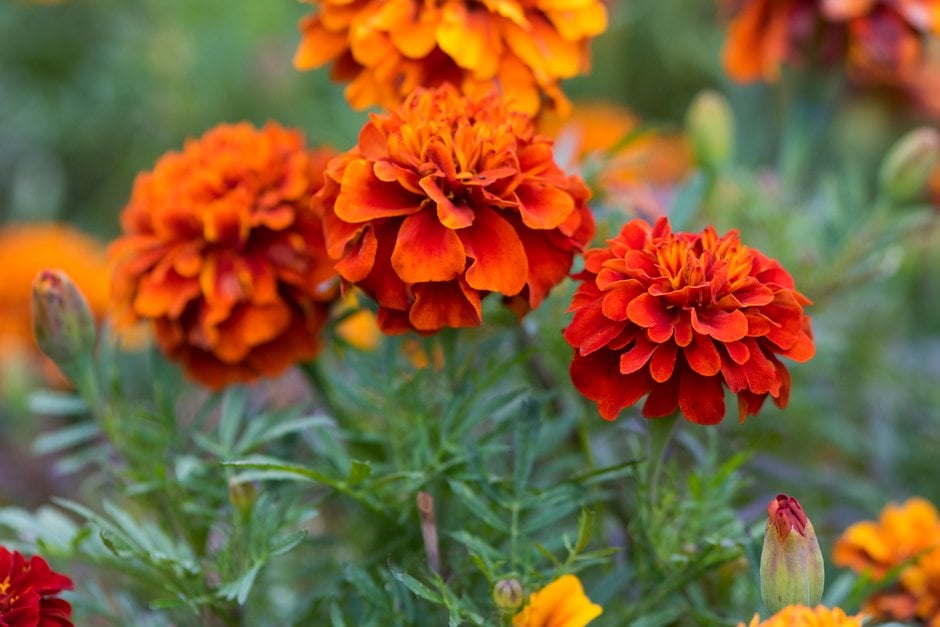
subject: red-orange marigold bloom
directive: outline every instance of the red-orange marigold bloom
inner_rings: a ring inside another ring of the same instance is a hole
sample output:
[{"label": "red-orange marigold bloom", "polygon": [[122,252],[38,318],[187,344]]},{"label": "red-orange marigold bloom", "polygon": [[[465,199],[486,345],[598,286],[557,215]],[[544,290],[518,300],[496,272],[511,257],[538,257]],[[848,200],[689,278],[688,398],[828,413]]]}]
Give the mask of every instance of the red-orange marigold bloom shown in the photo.
[{"label": "red-orange marigold bloom", "polygon": [[329,164],[324,187],[313,200],[323,215],[326,245],[340,275],[378,301],[378,324],[387,335],[412,330],[430,334],[444,327],[475,327],[482,322],[481,299],[491,292],[502,294],[519,315],[539,305],[551,288],[567,276],[574,255],[592,237],[594,224],[586,202],[589,192],[581,180],[564,174],[553,160],[551,139],[534,134],[530,117],[509,109],[494,93],[478,100],[460,95],[454,87],[446,85],[434,90],[418,90],[399,108],[386,115],[373,115],[360,133],[358,145]]},{"label": "red-orange marigold bloom", "polygon": [[648,394],[642,413],[649,418],[669,415],[678,407],[687,419],[702,424],[718,424],[725,415],[723,383],[737,395],[740,418],[757,413],[769,394],[780,408],[787,405],[791,377],[778,355],[805,362],[815,354],[809,322],[803,307],[811,302],[796,290],[791,276],[775,261],[741,243],[736,230],[719,237],[711,226],[700,234],[673,234],[667,218],[661,218],[652,226],[634,219],[606,247],[585,252],[585,270],[576,277],[582,281],[569,308],[575,315],[564,333],[574,352],[570,373],[577,390],[596,403],[603,418],[613,421],[621,410]]},{"label": "red-orange marigold bloom", "polygon": [[925,620],[932,627],[940,627],[940,515],[930,502],[921,498],[912,498],[901,505],[890,504],[884,508],[877,522],[862,521],[849,526],[837,541],[833,550],[834,563],[859,572],[868,572],[876,580],[882,579],[893,569],[910,562],[902,571],[896,584],[868,599],[864,609],[876,618],[908,621],[918,618]]},{"label": "red-orange marigold bloom", "polygon": [[304,0],[319,7],[317,12],[301,20],[302,39],[293,61],[298,69],[312,69],[334,61],[332,73],[336,79],[350,82],[345,91],[348,102],[357,109],[373,105],[396,106],[417,87],[434,87],[448,81],[460,87],[465,93],[479,96],[489,92],[496,84],[521,109],[533,115],[540,108],[543,91],[558,107],[568,106],[557,82],[586,72],[589,67],[589,40],[607,29],[607,12],[602,0],[364,0]]},{"label": "red-orange marigold bloom", "polygon": [[74,583],[66,576],[52,571],[47,563],[42,557],[36,556],[27,559],[17,551],[11,551],[0,545],[0,627],[71,627],[71,605],[66,601],[55,596],[64,590],[72,589]]},{"label": "red-orange marigold bloom", "polygon": [[742,0],[729,26],[728,36],[723,52],[724,67],[732,79],[743,82],[777,79],[783,62],[796,60],[808,50],[815,50],[823,61],[845,60],[850,78],[859,83],[902,86],[912,80],[924,56],[924,39],[927,34],[940,34],[940,0]]},{"label": "red-orange marigold bloom", "polygon": [[125,235],[113,243],[109,252],[114,266],[113,299],[119,323],[143,319],[152,320],[158,343],[171,358],[181,362],[191,377],[212,388],[278,373],[296,362],[314,358],[320,346],[319,334],[337,291],[338,280],[325,251],[320,220],[310,207],[310,197],[321,187],[325,165],[333,152],[308,150],[301,133],[270,123],[260,130],[245,123],[217,126],[198,139],[187,141],[183,152],[171,152],[160,159],[152,171],[139,174],[121,220]]}]

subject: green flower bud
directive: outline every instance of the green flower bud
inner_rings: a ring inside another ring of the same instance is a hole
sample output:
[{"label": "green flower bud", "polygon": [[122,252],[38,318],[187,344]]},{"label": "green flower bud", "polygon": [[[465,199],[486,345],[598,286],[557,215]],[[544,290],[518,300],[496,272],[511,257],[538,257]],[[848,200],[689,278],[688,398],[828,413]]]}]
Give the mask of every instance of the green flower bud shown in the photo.
[{"label": "green flower bud", "polygon": [[707,170],[716,170],[730,159],[734,137],[734,119],[730,105],[723,95],[710,89],[699,93],[692,102],[687,112],[686,121],[687,130],[692,142],[695,161],[701,167]]},{"label": "green flower bud", "polygon": [[50,358],[69,376],[74,364],[83,357],[91,355],[94,350],[96,339],[95,321],[87,301],[69,277],[61,270],[44,270],[38,274],[33,283],[32,294],[32,313],[34,336],[41,351]]},{"label": "green flower bud", "polygon": [[524,600],[522,587],[519,581],[515,579],[504,579],[497,582],[494,587],[492,595],[494,602],[499,609],[505,613],[513,613],[521,606]]},{"label": "green flower bud", "polygon": [[258,497],[258,491],[254,484],[249,482],[240,482],[230,479],[228,484],[229,494],[229,500],[232,506],[238,510],[245,513],[249,513]]},{"label": "green flower bud", "polygon": [[894,202],[902,204],[917,200],[924,195],[931,173],[940,160],[940,134],[937,130],[927,127],[920,127],[907,133],[894,144],[881,164],[879,175],[879,187]]},{"label": "green flower bud", "polygon": [[768,505],[768,517],[760,568],[762,598],[769,609],[775,613],[788,605],[795,604],[813,607],[820,602],[824,585],[824,566],[823,557],[812,525],[797,500],[784,494],[779,494]]}]

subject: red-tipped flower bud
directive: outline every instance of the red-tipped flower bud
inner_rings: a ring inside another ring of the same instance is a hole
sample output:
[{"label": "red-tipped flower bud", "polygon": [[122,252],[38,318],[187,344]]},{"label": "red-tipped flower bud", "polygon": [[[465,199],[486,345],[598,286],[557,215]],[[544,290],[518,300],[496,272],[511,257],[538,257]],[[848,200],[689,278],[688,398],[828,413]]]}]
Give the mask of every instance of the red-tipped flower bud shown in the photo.
[{"label": "red-tipped flower bud", "polygon": [[772,612],[777,612],[787,605],[815,606],[821,599],[824,583],[824,564],[822,554],[812,525],[797,500],[784,494],[779,494],[768,505],[768,517],[760,568],[762,598]]},{"label": "red-tipped flower bud", "polygon": [[493,598],[494,602],[499,609],[506,613],[513,613],[521,606],[524,600],[522,587],[519,581],[515,579],[504,579],[497,582],[493,589]]},{"label": "red-tipped flower bud", "polygon": [[879,186],[894,202],[903,204],[915,201],[925,195],[929,179],[934,168],[940,161],[940,133],[931,127],[920,127],[909,132],[898,140],[892,147],[882,163],[879,175]]},{"label": "red-tipped flower bud", "polygon": [[96,338],[95,322],[87,301],[71,279],[62,270],[44,270],[38,274],[33,283],[32,296],[32,314],[34,335],[40,350],[49,357],[67,374],[73,364],[83,356],[91,355],[94,349]]}]

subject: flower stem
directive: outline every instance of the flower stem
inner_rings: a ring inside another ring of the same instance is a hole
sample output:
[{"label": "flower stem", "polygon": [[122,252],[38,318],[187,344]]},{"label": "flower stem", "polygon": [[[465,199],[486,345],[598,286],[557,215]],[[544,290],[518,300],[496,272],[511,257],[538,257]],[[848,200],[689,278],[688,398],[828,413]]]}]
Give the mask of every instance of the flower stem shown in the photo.
[{"label": "flower stem", "polygon": [[651,507],[658,503],[658,488],[666,451],[678,422],[678,412],[667,417],[651,420],[649,424],[649,444],[648,463],[652,463],[652,471],[649,475],[649,490]]}]

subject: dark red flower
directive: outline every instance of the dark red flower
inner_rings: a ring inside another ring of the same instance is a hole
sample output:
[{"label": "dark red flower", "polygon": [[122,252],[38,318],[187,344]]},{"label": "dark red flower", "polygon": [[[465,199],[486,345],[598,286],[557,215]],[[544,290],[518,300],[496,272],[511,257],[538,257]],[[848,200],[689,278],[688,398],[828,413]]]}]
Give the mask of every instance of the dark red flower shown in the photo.
[{"label": "dark red flower", "polygon": [[811,302],[794,289],[792,277],[775,261],[741,243],[736,230],[719,237],[712,226],[700,234],[673,234],[667,218],[660,218],[653,227],[638,219],[628,223],[606,248],[585,252],[585,270],[576,277],[582,281],[569,308],[575,315],[563,334],[575,351],[570,371],[576,389],[596,403],[603,418],[613,421],[621,410],[648,395],[641,413],[648,418],[667,416],[678,408],[687,419],[702,424],[716,424],[725,417],[724,384],[738,397],[740,418],[757,413],[769,394],[780,408],[787,405],[790,387],[789,372],[776,357],[783,356],[802,362],[815,354],[809,320],[802,308]]},{"label": "dark red flower", "polygon": [[10,551],[0,545],[0,627],[71,627],[71,605],[66,601],[56,597],[62,590],[72,589],[73,583],[68,577],[52,571],[46,561],[37,555],[27,559],[17,551]]}]

